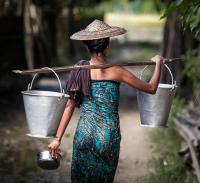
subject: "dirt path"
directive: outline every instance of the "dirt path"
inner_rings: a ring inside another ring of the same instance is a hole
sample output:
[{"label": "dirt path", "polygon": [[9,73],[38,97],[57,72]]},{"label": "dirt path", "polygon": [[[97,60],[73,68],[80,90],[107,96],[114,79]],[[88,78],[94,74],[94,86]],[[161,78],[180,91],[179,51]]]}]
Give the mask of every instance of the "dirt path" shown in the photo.
[{"label": "dirt path", "polygon": [[115,179],[117,183],[129,183],[144,182],[145,177],[149,174],[150,169],[148,167],[147,163],[151,156],[150,142],[149,142],[147,133],[148,129],[140,127],[139,122],[139,115],[138,111],[123,111],[123,109],[120,113],[121,125],[121,132],[122,136],[121,147],[120,157],[117,171]]}]

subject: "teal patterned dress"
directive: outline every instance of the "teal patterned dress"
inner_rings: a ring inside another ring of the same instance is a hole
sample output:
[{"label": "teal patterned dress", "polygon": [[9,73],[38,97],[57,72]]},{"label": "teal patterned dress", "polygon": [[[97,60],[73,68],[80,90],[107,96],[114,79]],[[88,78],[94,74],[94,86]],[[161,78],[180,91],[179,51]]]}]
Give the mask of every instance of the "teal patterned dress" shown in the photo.
[{"label": "teal patterned dress", "polygon": [[121,136],[120,131],[118,110],[119,98],[119,83],[115,81],[107,80],[91,80],[90,97],[85,97],[81,105],[81,112],[80,117],[75,134],[73,144],[72,164],[71,171],[71,183],[111,183],[114,181],[114,177],[116,170],[118,162]]}]

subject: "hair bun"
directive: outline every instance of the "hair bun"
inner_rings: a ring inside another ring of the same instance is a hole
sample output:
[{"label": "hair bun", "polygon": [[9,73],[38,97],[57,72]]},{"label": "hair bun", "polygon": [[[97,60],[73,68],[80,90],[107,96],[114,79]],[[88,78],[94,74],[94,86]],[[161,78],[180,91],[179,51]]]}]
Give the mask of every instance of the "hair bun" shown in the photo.
[{"label": "hair bun", "polygon": [[100,53],[104,53],[103,52],[107,47],[109,43],[109,38],[104,38],[102,39],[90,40],[84,41],[84,44],[87,45],[87,46],[91,53],[98,53],[96,54]]}]

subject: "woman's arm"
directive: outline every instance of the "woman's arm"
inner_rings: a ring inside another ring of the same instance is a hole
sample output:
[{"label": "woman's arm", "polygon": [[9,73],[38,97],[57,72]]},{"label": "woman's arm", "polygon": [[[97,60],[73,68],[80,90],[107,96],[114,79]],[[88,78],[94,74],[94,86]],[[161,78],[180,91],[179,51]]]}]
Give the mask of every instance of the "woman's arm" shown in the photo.
[{"label": "woman's arm", "polygon": [[53,156],[51,157],[56,157],[57,151],[59,146],[61,142],[61,140],[66,128],[67,127],[70,120],[74,111],[75,106],[75,102],[73,100],[69,99],[68,99],[63,115],[60,122],[59,126],[57,130],[56,137],[48,146],[50,153]]},{"label": "woman's arm", "polygon": [[133,74],[124,68],[120,69],[119,78],[120,76],[120,81],[124,82],[128,84],[133,87],[145,92],[152,94],[155,94],[157,89],[160,77],[161,71],[161,66],[162,66],[164,62],[164,58],[158,55],[157,55],[151,59],[154,62],[156,62],[156,64],[154,72],[152,77],[149,83],[146,82],[141,80],[138,78]]}]

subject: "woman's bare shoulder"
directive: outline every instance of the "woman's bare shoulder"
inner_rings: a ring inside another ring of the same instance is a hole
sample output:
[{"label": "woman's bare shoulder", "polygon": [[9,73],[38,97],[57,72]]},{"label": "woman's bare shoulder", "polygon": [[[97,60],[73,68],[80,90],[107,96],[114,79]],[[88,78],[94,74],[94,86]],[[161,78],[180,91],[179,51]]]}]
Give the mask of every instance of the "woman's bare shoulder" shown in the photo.
[{"label": "woman's bare shoulder", "polygon": [[120,66],[112,66],[110,69],[114,72],[122,72],[126,70],[124,67]]},{"label": "woman's bare shoulder", "polygon": [[121,66],[114,66],[110,68],[109,67],[109,71],[112,76],[115,80],[121,81],[122,80],[122,76],[128,72],[129,71],[125,68]]}]

